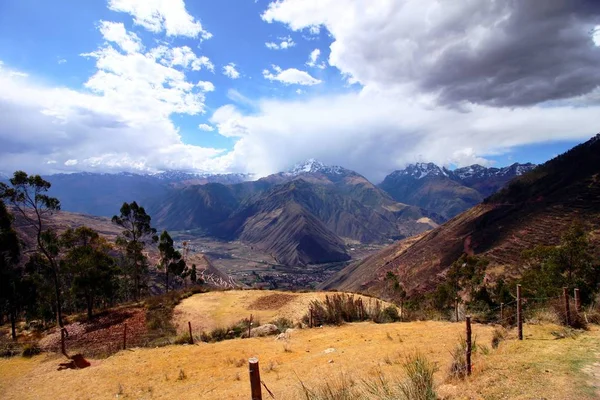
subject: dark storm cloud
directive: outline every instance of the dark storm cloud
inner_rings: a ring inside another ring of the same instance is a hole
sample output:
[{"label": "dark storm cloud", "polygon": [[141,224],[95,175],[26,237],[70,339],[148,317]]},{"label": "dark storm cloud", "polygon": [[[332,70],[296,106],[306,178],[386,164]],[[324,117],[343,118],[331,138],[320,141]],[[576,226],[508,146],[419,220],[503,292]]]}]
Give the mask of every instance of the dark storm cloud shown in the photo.
[{"label": "dark storm cloud", "polygon": [[600,85],[600,47],[595,46],[591,36],[592,27],[600,23],[600,1],[556,0],[516,0],[494,2],[488,14],[463,15],[471,20],[465,24],[472,26],[480,24],[491,33],[475,50],[471,41],[477,32],[473,28],[465,32],[464,40],[455,42],[443,50],[442,54],[428,72],[420,77],[419,86],[425,90],[439,92],[441,102],[448,104],[465,101],[496,106],[526,106],[550,100],[565,99],[589,93]]}]

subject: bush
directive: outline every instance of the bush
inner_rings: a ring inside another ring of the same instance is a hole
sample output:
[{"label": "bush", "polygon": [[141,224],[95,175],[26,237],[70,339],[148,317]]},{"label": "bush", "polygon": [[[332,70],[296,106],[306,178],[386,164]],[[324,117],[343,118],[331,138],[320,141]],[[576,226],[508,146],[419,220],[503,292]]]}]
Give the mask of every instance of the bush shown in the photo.
[{"label": "bush", "polygon": [[38,344],[26,344],[23,348],[22,353],[21,353],[23,357],[32,357],[41,353],[41,349],[36,345]]},{"label": "bush", "polygon": [[[459,340],[457,344],[451,353],[452,360],[448,374],[448,379],[463,379],[467,376],[466,354],[466,350],[467,346],[465,337],[460,336]],[[472,339],[472,347],[471,345],[472,354],[476,353],[477,349],[476,339],[474,336]]]},{"label": "bush", "polygon": [[284,317],[281,317],[274,320],[270,323],[276,325],[279,331],[280,332],[284,332],[288,329],[293,328],[294,324],[292,323],[294,322],[289,319]]},{"label": "bush", "polygon": [[[373,304],[370,302],[366,305],[361,297],[355,298],[355,296],[350,294],[336,294],[325,296],[325,301],[313,300],[309,306],[312,311],[313,323],[315,326],[322,325],[340,325],[346,322],[353,322],[370,320],[376,322],[391,322],[400,320],[397,307],[393,306],[382,308],[382,302],[376,299]],[[302,318],[302,322],[307,326],[310,322],[310,311]]]},{"label": "bush", "polygon": [[499,347],[500,342],[504,340],[506,336],[506,330],[503,328],[498,328],[494,329],[492,338],[491,342],[491,346],[495,349]]},{"label": "bush", "polygon": [[433,400],[437,399],[433,375],[437,370],[436,366],[432,363],[423,355],[417,353],[407,358],[403,364],[403,368],[407,375],[407,380],[400,385],[400,390],[406,399],[411,400]]}]

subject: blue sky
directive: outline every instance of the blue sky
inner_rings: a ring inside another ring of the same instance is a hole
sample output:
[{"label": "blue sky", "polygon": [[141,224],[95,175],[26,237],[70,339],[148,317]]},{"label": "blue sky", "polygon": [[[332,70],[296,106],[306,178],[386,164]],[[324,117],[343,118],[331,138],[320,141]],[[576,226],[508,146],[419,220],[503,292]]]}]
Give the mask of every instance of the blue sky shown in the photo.
[{"label": "blue sky", "polygon": [[[151,171],[174,169],[268,174],[310,157],[356,170],[375,180],[409,162],[430,161],[445,165],[492,164],[499,166],[517,162],[543,162],[600,131],[597,121],[600,75],[597,71],[600,41],[595,8],[583,11],[568,5],[553,5],[543,12],[558,15],[555,31],[572,35],[562,43],[565,34],[548,38],[546,14],[516,5],[493,6],[492,1],[468,2],[458,5],[410,1],[314,0],[226,0],[212,1],[156,0],[19,0],[0,0],[0,87],[6,88],[0,96],[0,172],[20,168],[36,172],[103,171]],[[511,25],[511,18],[529,18],[530,31],[522,32]],[[542,52],[550,42],[556,51]],[[476,10],[482,21],[470,18]]]}]

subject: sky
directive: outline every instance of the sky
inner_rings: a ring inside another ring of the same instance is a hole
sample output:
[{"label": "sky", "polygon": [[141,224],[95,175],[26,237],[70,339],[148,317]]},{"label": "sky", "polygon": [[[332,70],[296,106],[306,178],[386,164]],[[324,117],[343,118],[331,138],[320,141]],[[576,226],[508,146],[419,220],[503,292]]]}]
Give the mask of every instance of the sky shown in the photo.
[{"label": "sky", "polygon": [[0,172],[9,173],[19,168],[31,173],[88,172],[154,172],[174,169],[217,173],[244,172],[262,176],[288,168],[308,158],[353,169],[376,181],[412,162],[432,162],[446,166],[487,165],[502,166],[517,162],[543,162],[600,132],[600,2],[593,0],[567,0],[523,1],[465,0],[458,2],[432,0],[123,0],[0,0]]}]

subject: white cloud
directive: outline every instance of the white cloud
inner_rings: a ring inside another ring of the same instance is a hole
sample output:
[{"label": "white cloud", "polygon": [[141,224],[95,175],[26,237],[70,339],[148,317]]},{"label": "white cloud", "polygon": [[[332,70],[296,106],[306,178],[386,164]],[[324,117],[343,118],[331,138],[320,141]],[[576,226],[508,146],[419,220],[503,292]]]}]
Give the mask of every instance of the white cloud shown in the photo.
[{"label": "white cloud", "polygon": [[67,62],[67,60],[65,59],[58,59],[57,63],[59,64],[63,64]]},{"label": "white cloud", "polygon": [[274,50],[284,50],[292,47],[295,46],[295,43],[290,36],[285,36],[287,37],[278,37],[279,43],[275,42],[266,42],[265,45],[268,48]]},{"label": "white cloud", "polygon": [[314,35],[318,35],[320,32],[320,26],[318,25],[313,25],[308,27],[310,34]]},{"label": "white cloud", "polygon": [[109,9],[119,12],[124,12],[133,16],[135,24],[140,25],[152,32],[157,33],[165,31],[168,36],[182,36],[205,39],[211,38],[212,34],[202,28],[202,24],[187,12],[185,5],[183,0],[109,0],[108,5]]},{"label": "white cloud", "polygon": [[119,23],[106,21],[100,21],[99,29],[105,40],[117,44],[125,53],[133,53],[141,51],[143,47],[141,40],[135,33],[127,32],[123,23]]},{"label": "white cloud", "polygon": [[227,97],[231,100],[235,102],[240,104],[253,106],[254,105],[254,101],[253,101],[246,96],[245,96],[238,91],[234,89],[229,89],[227,92]]},{"label": "white cloud", "polygon": [[198,57],[188,46],[178,47],[173,47],[173,48],[163,45],[161,45],[151,50],[150,54],[162,64],[170,67],[179,66],[187,69],[188,68],[194,71],[198,71],[204,68],[214,72],[214,66],[208,57],[204,56]]},{"label": "white cloud", "polygon": [[229,63],[223,67],[223,74],[228,77],[232,79],[237,79],[240,77],[240,73],[237,71],[235,63]]},{"label": "white cloud", "polygon": [[455,164],[460,166],[486,162],[485,155],[500,154],[516,146],[548,141],[567,140],[586,140],[598,131],[597,116],[600,112],[600,106],[584,108],[562,107],[503,108],[499,109],[487,106],[473,106],[467,110],[458,110],[435,106],[428,97],[413,98],[402,92],[385,92],[370,90],[359,93],[307,98],[301,97],[296,100],[261,100],[254,111],[246,115],[230,104],[220,108],[210,118],[222,135],[238,138],[233,151],[219,159],[226,160],[230,169],[256,172],[261,176],[283,170],[300,160],[314,157],[329,164],[341,165],[355,170],[376,181],[409,162],[430,161],[443,165]]},{"label": "white cloud", "polygon": [[462,102],[506,106],[534,105],[543,101],[562,99],[588,93],[597,87],[600,79],[600,54],[589,47],[590,30],[597,26],[600,9],[586,1],[544,1],[544,7],[534,7],[529,2],[515,1],[483,1],[479,0],[447,1],[429,0],[411,1],[374,0],[367,2],[356,0],[279,0],[270,3],[262,18],[269,23],[281,22],[295,32],[321,25],[328,30],[333,39],[330,49],[329,64],[339,69],[351,83],[357,82],[365,86],[383,88],[411,86],[412,90],[435,95],[439,103],[455,105]]},{"label": "white cloud", "polygon": [[592,34],[592,38],[596,46],[600,46],[600,25],[596,25],[598,26],[595,26],[593,31]]},{"label": "white cloud", "polygon": [[14,77],[23,73],[9,68],[0,68],[0,142],[4,144],[0,150],[0,170],[9,171],[18,168],[40,173],[83,170],[92,171],[154,171],[168,169],[197,169],[211,171],[215,166],[222,167],[223,160],[213,160],[224,150],[183,144],[178,128],[171,122],[171,116],[176,113],[193,115],[203,113],[205,108],[205,93],[214,90],[214,85],[209,81],[190,82],[185,71],[209,68],[208,59],[197,56],[188,48],[171,48],[164,46],[144,52],[144,48],[132,33],[120,29],[121,24],[101,23],[98,28],[107,43],[95,51],[82,55],[95,60],[97,70],[84,84],[86,92],[39,84],[35,78],[24,80]]},{"label": "white cloud", "polygon": [[309,86],[320,84],[322,81],[315,78],[305,71],[301,71],[295,68],[290,68],[283,71],[279,66],[273,65],[272,69],[276,72],[274,73],[268,70],[263,70],[263,74],[264,78],[273,81],[278,81],[283,83],[287,85],[291,84],[295,84]]},{"label": "white cloud", "polygon": [[202,92],[211,92],[215,90],[215,87],[211,82],[207,81],[199,81],[196,86],[200,88]]},{"label": "white cloud", "polygon": [[310,53],[309,58],[309,59],[306,64],[306,65],[310,67],[322,69],[326,68],[325,62],[317,63],[321,53],[320,49],[315,49]]},{"label": "white cloud", "polygon": [[296,94],[300,95],[306,92],[303,91],[305,90],[299,89],[297,89],[296,92]]},{"label": "white cloud", "polygon": [[210,132],[214,131],[214,127],[210,125],[206,124],[200,124],[199,123],[198,128],[203,131]]}]

